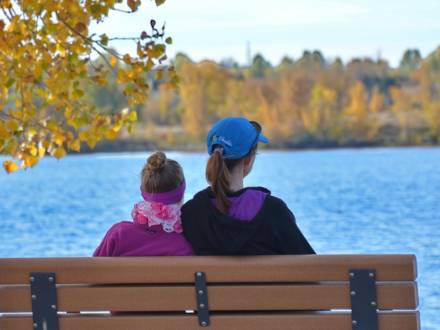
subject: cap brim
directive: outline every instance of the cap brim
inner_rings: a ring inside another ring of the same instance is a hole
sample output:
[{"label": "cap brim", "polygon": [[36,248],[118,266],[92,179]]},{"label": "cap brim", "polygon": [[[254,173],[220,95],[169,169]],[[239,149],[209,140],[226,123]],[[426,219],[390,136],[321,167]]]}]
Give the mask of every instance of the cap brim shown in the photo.
[{"label": "cap brim", "polygon": [[269,139],[262,134],[260,132],[258,139],[259,142],[268,143],[269,143]]}]

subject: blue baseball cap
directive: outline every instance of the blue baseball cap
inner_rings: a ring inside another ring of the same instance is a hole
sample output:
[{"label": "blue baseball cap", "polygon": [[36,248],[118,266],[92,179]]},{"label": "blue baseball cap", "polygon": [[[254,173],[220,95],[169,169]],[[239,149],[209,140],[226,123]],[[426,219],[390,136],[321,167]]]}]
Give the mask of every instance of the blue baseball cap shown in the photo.
[{"label": "blue baseball cap", "polygon": [[213,153],[216,145],[223,147],[223,157],[226,159],[239,159],[247,155],[254,146],[259,142],[268,143],[269,141],[256,126],[260,127],[259,124],[255,123],[254,124],[245,118],[237,117],[227,117],[214,124],[210,130],[207,137],[207,144],[209,156]]}]

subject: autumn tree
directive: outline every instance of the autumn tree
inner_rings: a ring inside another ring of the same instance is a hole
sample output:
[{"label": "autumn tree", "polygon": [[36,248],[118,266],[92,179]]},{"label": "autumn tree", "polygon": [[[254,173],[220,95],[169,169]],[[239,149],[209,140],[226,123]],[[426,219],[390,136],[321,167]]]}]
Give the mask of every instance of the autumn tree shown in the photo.
[{"label": "autumn tree", "polygon": [[430,139],[434,142],[439,143],[440,141],[440,100],[434,100],[430,102],[424,102],[423,104],[423,108],[425,116],[429,126],[429,133]]},{"label": "autumn tree", "polygon": [[406,143],[410,142],[410,137],[412,122],[412,116],[414,113],[414,107],[416,103],[415,99],[416,95],[407,91],[406,92],[400,88],[396,87],[392,87],[390,92],[393,102],[391,109],[396,118],[397,118],[400,134],[399,138],[401,143]]},{"label": "autumn tree", "polygon": [[345,125],[349,137],[356,140],[366,140],[368,133],[368,124],[367,120],[368,112],[368,100],[364,85],[361,81],[357,81],[349,90],[349,102],[347,106],[344,111],[346,117],[346,121]]},{"label": "autumn tree", "polygon": [[266,82],[258,85],[256,97],[258,101],[257,116],[252,118],[260,122],[264,128],[265,135],[271,140],[271,143],[276,144],[281,142],[287,138],[285,137],[290,137],[283,130],[283,119],[279,106],[277,106],[276,102],[279,97],[276,85],[271,82]]},{"label": "autumn tree", "polygon": [[193,137],[200,138],[205,134],[209,123],[218,118],[218,114],[221,110],[225,101],[226,83],[228,75],[227,71],[219,67],[216,63],[209,61],[204,61],[199,64],[183,63],[178,72],[183,76],[179,87],[183,109],[183,125],[187,132]]},{"label": "autumn tree", "polygon": [[294,71],[290,71],[283,74],[280,78],[278,88],[278,97],[276,101],[276,104],[279,110],[281,120],[279,124],[283,137],[301,138],[305,133],[303,118],[303,113],[308,110],[310,96],[313,85],[313,81],[311,81],[307,75]]},{"label": "autumn tree", "polygon": [[[129,127],[136,119],[135,106],[145,102],[150,86],[147,73],[157,69],[157,76],[166,76],[170,83],[176,83],[177,79],[173,68],[157,67],[165,58],[166,44],[172,42],[171,38],[165,38],[164,26],[160,26],[153,20],[136,36],[129,36],[123,39],[133,42],[135,55],[121,54],[111,48],[112,42],[118,38],[106,34],[96,35],[90,32],[90,24],[104,22],[113,11],[125,12],[129,15],[138,10],[141,4],[141,0],[103,0],[0,0],[0,152],[11,156],[15,161],[8,160],[2,164],[8,172],[17,170],[19,160],[23,168],[34,166],[46,153],[60,159],[68,150],[79,151],[83,141],[93,148],[100,139],[114,139],[125,125]],[[110,78],[114,77],[126,98],[128,108],[112,115],[104,114],[84,95],[93,86],[105,86]],[[155,0],[158,6],[165,0]],[[102,63],[96,64],[97,56]]]},{"label": "autumn tree", "polygon": [[259,95],[258,91],[261,82],[253,80],[233,79],[229,79],[226,86],[225,101],[218,114],[220,117],[227,116],[242,116],[253,119],[257,119],[258,115],[258,109],[261,99],[256,95]]},{"label": "autumn tree", "polygon": [[439,48],[427,57],[427,58],[423,63],[418,71],[413,75],[418,79],[420,86],[421,100],[423,112],[429,129],[429,137],[431,141],[438,142],[440,141],[440,77],[439,79],[440,71],[440,48]]},{"label": "autumn tree", "polygon": [[317,84],[313,87],[308,109],[303,112],[303,121],[307,131],[319,139],[324,140],[330,140],[335,138],[338,133],[337,128],[338,115],[336,111],[336,104],[337,96],[335,91],[329,88]]},{"label": "autumn tree", "polygon": [[380,119],[381,113],[385,108],[385,99],[383,95],[377,87],[373,91],[369,101],[368,108],[369,113],[367,119],[368,123],[367,140],[374,140],[377,136],[379,132],[381,125],[381,121]]}]

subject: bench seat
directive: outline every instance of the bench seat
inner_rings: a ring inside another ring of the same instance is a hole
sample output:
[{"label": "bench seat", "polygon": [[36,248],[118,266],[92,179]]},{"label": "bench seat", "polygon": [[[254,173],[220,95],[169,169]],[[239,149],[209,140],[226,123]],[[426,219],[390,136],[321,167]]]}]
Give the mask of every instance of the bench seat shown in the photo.
[{"label": "bench seat", "polygon": [[[89,330],[139,330],[143,329],[162,330],[188,330],[205,328],[213,330],[239,329],[248,330],[353,330],[420,330],[418,310],[417,273],[415,255],[308,255],[299,256],[213,257],[142,257],[68,258],[16,258],[0,259],[0,329],[9,330]],[[55,296],[43,298],[36,284],[46,286]],[[56,320],[44,318],[51,308]],[[377,317],[377,327],[371,322],[364,321],[371,317]]]}]

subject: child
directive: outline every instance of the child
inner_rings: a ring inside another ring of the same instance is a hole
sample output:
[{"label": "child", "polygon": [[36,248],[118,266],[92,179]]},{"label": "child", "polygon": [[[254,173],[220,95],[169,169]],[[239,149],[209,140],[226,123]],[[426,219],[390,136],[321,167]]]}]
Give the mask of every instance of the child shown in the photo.
[{"label": "child", "polygon": [[149,157],[141,173],[141,193],[144,200],[135,204],[132,213],[133,221],[123,221],[115,224],[109,229],[101,243],[94,252],[93,256],[174,256],[193,255],[192,248],[182,234],[180,213],[185,187],[185,181],[181,166],[175,161],[167,158],[163,152],[157,152]]}]

